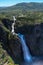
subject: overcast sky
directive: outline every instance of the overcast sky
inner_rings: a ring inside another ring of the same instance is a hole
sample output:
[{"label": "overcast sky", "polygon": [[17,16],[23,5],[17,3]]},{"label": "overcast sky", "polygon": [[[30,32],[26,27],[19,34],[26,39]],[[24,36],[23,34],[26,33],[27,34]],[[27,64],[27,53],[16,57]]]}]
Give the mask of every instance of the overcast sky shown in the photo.
[{"label": "overcast sky", "polygon": [[23,2],[43,2],[43,0],[0,0],[0,7],[9,6],[15,5],[15,4]]}]

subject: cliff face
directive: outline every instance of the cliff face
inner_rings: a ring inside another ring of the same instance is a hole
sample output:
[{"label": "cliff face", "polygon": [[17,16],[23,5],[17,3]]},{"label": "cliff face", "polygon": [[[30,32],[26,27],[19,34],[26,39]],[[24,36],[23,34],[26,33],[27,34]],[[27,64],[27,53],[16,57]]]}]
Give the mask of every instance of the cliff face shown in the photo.
[{"label": "cliff face", "polygon": [[12,58],[13,59],[15,63],[20,63],[23,59],[22,48],[21,47],[20,40],[15,34],[14,36],[9,32],[5,31],[1,25],[0,28],[0,42],[4,43],[2,44],[3,48],[4,49],[5,49]]},{"label": "cliff face", "polygon": [[25,35],[27,36],[24,38],[26,38],[26,42],[28,46],[29,47],[32,54],[36,56],[43,56],[43,24],[38,25],[38,24],[34,26],[33,31],[31,34],[31,32],[30,30],[31,35],[30,33],[29,35]]},{"label": "cliff face", "polygon": [[9,45],[10,52],[13,58],[16,63],[20,63],[23,59],[23,55],[21,46],[20,41],[20,40],[17,36],[13,36],[13,37],[9,39],[8,45]]},{"label": "cliff face", "polygon": [[12,22],[14,21],[7,19],[2,19],[2,22],[5,27],[11,31]]},{"label": "cliff face", "polygon": [[[18,34],[18,32],[19,30],[19,34],[20,33],[25,35],[25,38],[27,45],[30,49],[31,54],[37,56],[43,56],[43,23],[39,24],[31,25],[26,25],[22,27],[19,27],[15,30]],[[16,31],[16,30],[17,30],[17,31]]]},{"label": "cliff face", "polygon": [[7,43],[7,33],[0,25],[0,42],[6,43],[5,42]]}]

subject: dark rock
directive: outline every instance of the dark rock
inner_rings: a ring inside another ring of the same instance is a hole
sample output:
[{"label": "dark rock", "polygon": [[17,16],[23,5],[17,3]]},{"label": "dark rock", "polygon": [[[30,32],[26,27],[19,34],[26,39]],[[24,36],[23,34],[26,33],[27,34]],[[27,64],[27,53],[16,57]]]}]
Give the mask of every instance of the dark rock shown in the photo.
[{"label": "dark rock", "polygon": [[21,46],[20,41],[18,37],[15,37],[11,34],[10,40],[9,37],[10,33],[6,32],[2,27],[1,25],[0,27],[0,42],[4,43],[2,44],[3,48],[4,49],[5,49],[12,58],[13,59],[15,63],[20,63],[23,59],[23,55]]},{"label": "dark rock", "polygon": [[7,19],[2,19],[2,22],[4,25],[6,27],[11,31],[12,22],[14,21]]},{"label": "dark rock", "polygon": [[[33,29],[33,32],[31,31],[29,31],[33,33],[29,34],[25,35],[26,42],[28,46],[30,49],[31,54],[35,56],[43,56],[43,24],[36,24]],[[29,29],[28,28],[28,30],[29,30]]]},{"label": "dark rock", "polygon": [[7,34],[8,34],[0,25],[0,42],[7,43]]},{"label": "dark rock", "polygon": [[21,27],[16,27],[15,32],[20,33],[24,35],[25,35],[25,39],[28,47],[29,47],[31,54],[37,56],[43,56],[43,23],[39,24],[31,25],[25,25]]},{"label": "dark rock", "polygon": [[20,63],[23,59],[23,55],[21,45],[20,41],[18,37],[14,38],[11,38],[8,43],[9,48],[11,53],[12,53],[14,61],[16,62],[14,63]]}]

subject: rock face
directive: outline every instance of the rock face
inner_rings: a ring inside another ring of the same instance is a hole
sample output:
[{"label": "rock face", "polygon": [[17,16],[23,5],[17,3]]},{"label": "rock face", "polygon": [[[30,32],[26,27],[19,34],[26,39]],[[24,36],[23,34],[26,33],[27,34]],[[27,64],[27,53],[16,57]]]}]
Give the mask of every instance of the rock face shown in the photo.
[{"label": "rock face", "polygon": [[11,32],[11,26],[13,21],[8,19],[2,19],[2,23],[3,23],[6,28],[7,26],[7,30],[8,28]]},{"label": "rock face", "polygon": [[[30,50],[33,55],[38,56],[43,56],[43,24],[37,25],[39,24],[35,25],[34,29],[33,27],[33,32],[31,34],[27,35],[26,36],[26,41],[29,48],[30,46]],[[31,32],[31,31],[30,30],[30,32]]]},{"label": "rock face", "polygon": [[[30,49],[31,54],[35,56],[43,56],[43,23],[39,24],[31,25],[26,25],[22,27],[18,27],[15,31],[18,33],[18,31],[22,34],[23,34],[25,35],[25,39],[27,44]],[[16,30],[17,30],[17,31],[16,31]]]},{"label": "rock face", "polygon": [[[10,33],[6,32],[0,25],[0,42],[4,43],[2,44],[3,48],[7,51],[10,56],[11,56],[15,63],[18,63],[22,61],[23,59],[22,50],[19,38],[14,35],[14,36]],[[8,37],[11,36],[10,38]],[[10,36],[10,34],[11,34],[11,35]],[[18,59],[19,59],[19,60],[18,61]]]},{"label": "rock face", "polygon": [[21,46],[20,41],[18,37],[14,37],[16,38],[11,38],[8,43],[10,51],[12,55],[15,62],[16,63],[20,63],[23,59],[23,55]]},{"label": "rock face", "polygon": [[5,42],[7,43],[7,33],[0,25],[0,42],[6,43]]}]

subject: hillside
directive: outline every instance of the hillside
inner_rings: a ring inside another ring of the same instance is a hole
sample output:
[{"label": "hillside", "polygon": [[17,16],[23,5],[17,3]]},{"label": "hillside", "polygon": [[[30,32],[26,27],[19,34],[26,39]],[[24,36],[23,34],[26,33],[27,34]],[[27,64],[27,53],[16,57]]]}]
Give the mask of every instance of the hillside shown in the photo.
[{"label": "hillside", "polygon": [[0,7],[0,12],[9,12],[14,11],[12,12],[17,11],[15,12],[19,11],[21,12],[28,11],[26,12],[31,11],[43,11],[43,3],[38,3],[32,2],[30,3],[19,3],[15,5],[8,7],[3,7],[5,8],[1,7],[3,8]]}]

